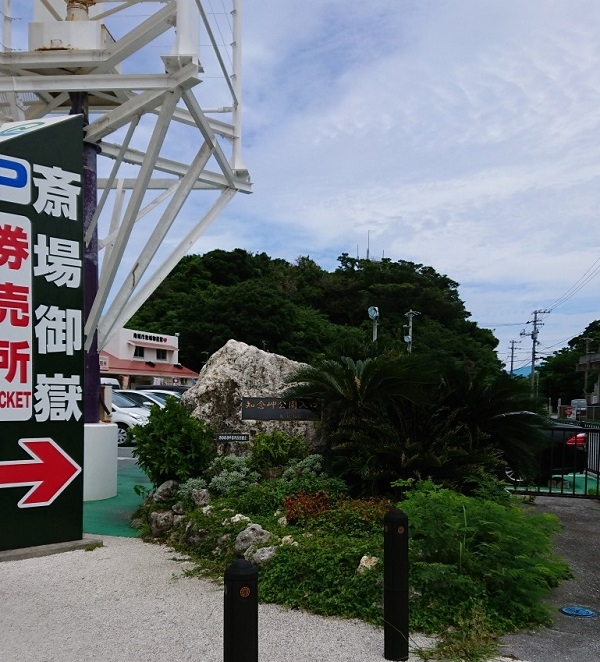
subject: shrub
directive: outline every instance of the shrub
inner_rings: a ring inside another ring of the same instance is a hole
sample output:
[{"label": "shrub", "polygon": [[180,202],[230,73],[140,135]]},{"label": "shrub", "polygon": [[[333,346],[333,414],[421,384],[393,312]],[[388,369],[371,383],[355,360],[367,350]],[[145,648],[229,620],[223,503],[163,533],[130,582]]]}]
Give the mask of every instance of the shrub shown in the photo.
[{"label": "shrub", "polygon": [[253,468],[259,471],[266,471],[270,469],[284,466],[293,458],[304,458],[307,454],[307,448],[301,438],[296,436],[291,436],[280,430],[276,430],[269,433],[259,433],[254,436],[252,440],[252,450],[251,463]]},{"label": "shrub", "polygon": [[282,472],[282,479],[290,481],[298,477],[314,478],[325,475],[323,467],[323,457],[318,454],[311,454],[303,459],[293,458],[288,461],[286,469]]},{"label": "shrub", "polygon": [[313,494],[308,494],[303,491],[296,495],[288,495],[283,501],[283,503],[288,521],[302,523],[309,519],[318,517],[331,508],[335,498],[333,496],[324,491],[319,491]]},{"label": "shrub", "polygon": [[158,485],[171,478],[184,483],[188,478],[200,476],[205,471],[215,454],[213,441],[214,433],[204,422],[194,419],[176,398],[167,398],[165,408],[153,407],[148,423],[143,426],[136,426],[128,432],[135,437],[135,447],[132,455],[137,458],[140,467],[154,484]]},{"label": "shrub", "polygon": [[282,506],[283,500],[288,493],[288,484],[282,480],[278,479],[266,480],[261,483],[250,485],[236,496],[237,510],[247,515],[256,515],[266,517],[272,517]]},{"label": "shrub", "polygon": [[337,502],[336,507],[327,512],[324,517],[329,527],[346,535],[368,531],[379,534],[383,529],[383,520],[386,513],[395,506],[392,501],[384,498],[371,497],[366,499],[343,499]]},{"label": "shrub", "polygon": [[207,486],[207,482],[202,478],[199,477],[195,478],[191,478],[181,484],[177,493],[177,497],[185,506],[190,507],[194,506],[193,492],[196,490],[205,489]]},{"label": "shrub", "polygon": [[296,477],[291,480],[277,479],[265,480],[257,484],[247,486],[244,490],[236,494],[237,509],[248,515],[257,515],[267,517],[271,517],[283,507],[285,497],[292,497],[302,492],[312,494],[321,491],[327,492],[336,500],[346,495],[345,485],[342,480],[330,478],[325,475],[313,476]]},{"label": "shrub", "polygon": [[211,464],[207,472],[207,476],[212,476],[209,483],[208,487],[210,491],[216,494],[226,496],[238,491],[247,486],[256,483],[260,480],[260,475],[251,469],[247,458],[234,455],[216,457]]},{"label": "shrub", "polygon": [[261,601],[272,602],[292,608],[309,610],[313,613],[351,618],[359,617],[368,622],[381,624],[382,613],[381,592],[381,563],[374,569],[361,574],[356,571],[363,555],[381,556],[377,539],[356,540],[348,537],[330,536],[302,538],[298,547],[286,545],[281,547],[275,557],[262,567],[259,576],[259,590]]},{"label": "shrub", "polygon": [[409,517],[409,531],[411,571],[413,627],[427,631],[438,630],[450,624],[456,626],[465,615],[477,611],[484,613],[496,632],[505,632],[533,625],[537,626],[549,623],[549,613],[542,600],[551,588],[571,575],[567,564],[553,553],[552,537],[559,529],[558,519],[551,515],[537,515],[512,501],[509,506],[477,498],[471,498],[425,482],[412,491],[400,506]]},{"label": "shrub", "polygon": [[[548,623],[550,614],[543,602],[551,587],[570,575],[568,565],[552,552],[552,539],[560,524],[553,515],[538,515],[514,498],[507,504],[466,496],[425,481],[407,484],[408,496],[398,505],[409,517],[409,552],[410,630],[438,634],[440,643],[432,658],[447,660],[478,660],[491,658],[497,636],[505,632]],[[226,498],[216,497],[208,514],[199,509],[189,512],[188,521],[203,536],[185,551],[198,561],[198,572],[218,577],[234,558],[235,537],[247,522],[231,520],[234,513],[252,514],[252,520],[279,536],[292,534],[297,545],[282,545],[275,556],[260,569],[259,586],[261,600],[322,614],[356,618],[382,625],[383,554],[383,517],[393,504],[384,498],[349,499],[343,490],[289,491],[297,481],[319,481],[321,485],[337,485],[339,481],[323,477],[288,480],[276,479],[249,486]],[[283,498],[289,517],[296,518],[297,527],[282,528],[273,516]],[[213,463],[214,470],[242,466],[243,458],[223,457]],[[356,571],[363,556],[377,557],[376,565],[362,573]],[[176,548],[185,542],[174,539]]]},{"label": "shrub", "polygon": [[338,478],[333,478],[325,474],[318,476],[299,476],[289,481],[283,481],[286,486],[286,494],[291,495],[295,495],[304,492],[309,494],[313,494],[320,491],[326,492],[332,496],[336,501],[339,499],[348,495],[348,490],[344,481]]}]

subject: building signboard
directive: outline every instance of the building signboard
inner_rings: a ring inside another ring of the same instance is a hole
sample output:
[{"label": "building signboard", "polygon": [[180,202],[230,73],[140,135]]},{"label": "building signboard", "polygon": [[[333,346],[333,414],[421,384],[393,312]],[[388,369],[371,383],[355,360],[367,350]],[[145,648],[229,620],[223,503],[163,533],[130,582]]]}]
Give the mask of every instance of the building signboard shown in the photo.
[{"label": "building signboard", "polygon": [[319,407],[316,401],[307,399],[287,400],[275,397],[242,397],[242,420],[273,420],[290,421],[294,420],[307,421],[311,421],[320,420]]},{"label": "building signboard", "polygon": [[49,119],[0,125],[0,519],[1,523],[0,551],[81,539],[83,532],[83,313],[82,116]]}]

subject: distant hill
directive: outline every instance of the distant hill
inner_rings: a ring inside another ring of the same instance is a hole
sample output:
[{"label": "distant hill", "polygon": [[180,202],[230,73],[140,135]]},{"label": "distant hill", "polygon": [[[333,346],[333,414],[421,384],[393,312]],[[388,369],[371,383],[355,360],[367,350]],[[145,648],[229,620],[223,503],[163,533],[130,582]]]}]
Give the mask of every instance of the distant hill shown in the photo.
[{"label": "distant hill", "polygon": [[513,375],[520,376],[526,376],[526,377],[530,376],[531,372],[531,366],[524,366],[522,367],[517,369],[513,369]]}]

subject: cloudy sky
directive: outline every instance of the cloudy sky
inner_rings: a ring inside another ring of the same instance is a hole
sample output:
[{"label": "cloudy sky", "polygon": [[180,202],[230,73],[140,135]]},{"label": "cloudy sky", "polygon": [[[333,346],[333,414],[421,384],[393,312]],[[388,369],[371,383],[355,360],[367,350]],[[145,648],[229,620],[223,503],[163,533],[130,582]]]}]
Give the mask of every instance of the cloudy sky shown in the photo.
[{"label": "cloudy sky", "polygon": [[519,334],[531,330],[532,311],[551,309],[540,329],[540,355],[558,350],[600,315],[596,271],[600,265],[600,3],[594,0],[371,0],[364,2],[341,0],[246,0],[244,48],[245,158],[254,182],[254,195],[237,198],[212,231],[223,247],[241,247],[291,259],[307,253],[325,268],[334,268],[341,252],[407,260],[427,265],[459,282],[460,295],[477,324],[495,329],[501,358],[508,360],[511,339],[521,341],[515,359],[521,365],[531,356],[531,338]]},{"label": "cloudy sky", "polygon": [[[495,329],[500,359],[510,362],[510,340],[516,340],[515,367],[530,363],[532,339],[519,333],[532,331],[533,310],[551,310],[541,316],[538,355],[552,354],[599,316],[600,239],[597,220],[600,205],[600,4],[595,0],[391,0],[244,0],[243,81],[244,158],[253,180],[253,195],[238,195],[195,246],[194,252],[240,248],[292,261],[307,254],[327,270],[334,270],[339,255],[406,260],[430,266],[459,283],[459,293],[478,325]],[[222,11],[228,0],[204,0],[207,11]]]}]

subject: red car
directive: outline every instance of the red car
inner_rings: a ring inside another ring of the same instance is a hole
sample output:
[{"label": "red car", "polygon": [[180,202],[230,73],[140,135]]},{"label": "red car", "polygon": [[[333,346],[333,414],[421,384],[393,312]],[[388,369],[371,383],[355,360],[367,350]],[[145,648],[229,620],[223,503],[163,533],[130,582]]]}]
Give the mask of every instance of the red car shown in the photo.
[{"label": "red car", "polygon": [[581,432],[569,438],[565,442],[567,446],[576,446],[574,447],[585,449],[587,442],[587,437],[586,433]]}]

